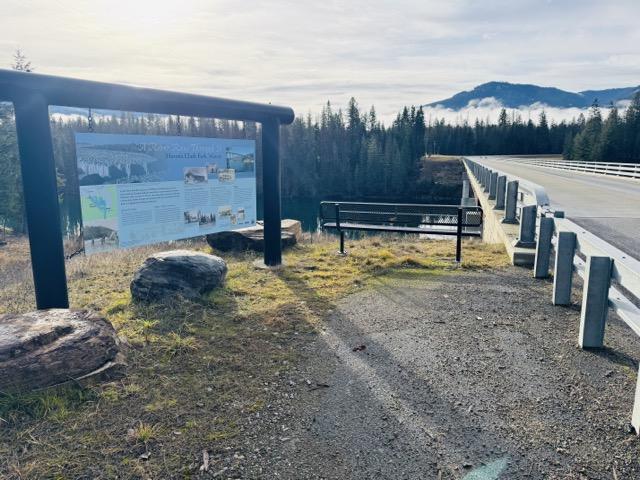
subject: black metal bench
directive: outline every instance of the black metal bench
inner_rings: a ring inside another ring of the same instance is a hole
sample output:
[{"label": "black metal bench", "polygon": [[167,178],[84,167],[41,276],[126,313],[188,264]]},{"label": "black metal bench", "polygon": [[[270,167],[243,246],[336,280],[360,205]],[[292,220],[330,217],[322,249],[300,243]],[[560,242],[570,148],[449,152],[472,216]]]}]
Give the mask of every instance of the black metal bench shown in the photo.
[{"label": "black metal bench", "polygon": [[387,232],[457,236],[456,250],[456,261],[460,263],[461,255],[461,242],[463,237],[480,237],[483,217],[483,210],[479,207],[468,207],[452,205],[406,204],[355,202],[339,202],[323,201],[320,205],[320,228],[337,230],[340,236],[340,253],[344,254],[344,231],[356,231]]}]

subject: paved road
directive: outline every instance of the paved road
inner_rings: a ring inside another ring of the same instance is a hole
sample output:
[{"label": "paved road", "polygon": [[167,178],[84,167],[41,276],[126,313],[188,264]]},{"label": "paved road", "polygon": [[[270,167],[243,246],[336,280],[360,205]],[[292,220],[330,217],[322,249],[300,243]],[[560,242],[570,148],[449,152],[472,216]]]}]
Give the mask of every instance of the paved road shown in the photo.
[{"label": "paved road", "polygon": [[500,156],[490,157],[468,157],[487,166],[525,179],[544,187],[554,208],[565,211],[565,215],[576,223],[630,255],[640,260],[640,182],[621,178],[601,176],[570,171],[565,171],[523,164],[515,161],[513,157]]}]

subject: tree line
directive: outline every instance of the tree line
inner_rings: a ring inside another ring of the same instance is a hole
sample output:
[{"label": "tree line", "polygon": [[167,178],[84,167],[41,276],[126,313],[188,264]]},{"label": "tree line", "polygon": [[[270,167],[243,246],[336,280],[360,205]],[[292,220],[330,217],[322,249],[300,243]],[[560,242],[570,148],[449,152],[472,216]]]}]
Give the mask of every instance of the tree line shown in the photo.
[{"label": "tree line", "polygon": [[581,124],[579,130],[567,138],[562,152],[565,159],[584,161],[617,162],[640,162],[640,91],[633,98],[630,105],[626,109],[623,115],[612,105],[605,121],[597,102],[591,107],[588,119]]},{"label": "tree line", "polygon": [[[510,114],[503,108],[496,123],[480,120],[471,123],[451,124],[442,119],[426,122],[422,107],[404,107],[388,127],[379,120],[374,107],[362,112],[355,99],[350,100],[345,110],[337,109],[328,102],[317,117],[297,117],[291,125],[281,128],[282,189],[284,198],[332,197],[336,198],[417,201],[431,201],[451,194],[450,189],[432,183],[422,172],[431,154],[464,155],[521,154],[562,154],[570,160],[640,162],[640,92],[622,115],[613,107],[604,121],[596,103],[587,114],[568,122],[550,122],[543,111],[535,123],[531,118],[526,121],[516,112]],[[258,189],[261,185],[260,129],[254,123],[220,120],[126,113],[95,114],[91,117],[87,115],[52,115],[51,126],[55,160],[64,222],[72,224],[79,215],[78,188],[75,158],[74,132],[84,132],[198,136],[218,138],[243,138],[256,140]],[[17,231],[25,231],[19,160],[12,106],[0,103],[0,227],[4,224]],[[18,70],[31,71],[31,65],[19,51],[12,67]]]}]

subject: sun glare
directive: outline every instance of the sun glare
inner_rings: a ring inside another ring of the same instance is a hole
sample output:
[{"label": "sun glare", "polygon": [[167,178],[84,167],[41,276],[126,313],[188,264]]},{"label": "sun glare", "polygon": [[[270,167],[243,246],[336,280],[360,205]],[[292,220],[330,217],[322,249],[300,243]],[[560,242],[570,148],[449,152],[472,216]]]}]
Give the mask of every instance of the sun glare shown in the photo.
[{"label": "sun glare", "polygon": [[171,1],[137,0],[132,1],[126,0],[114,0],[106,1],[102,0],[93,4],[96,16],[96,21],[116,30],[129,30],[133,29],[148,30],[171,29],[180,22],[186,12],[192,12],[195,8],[194,2],[188,1],[175,2]]}]

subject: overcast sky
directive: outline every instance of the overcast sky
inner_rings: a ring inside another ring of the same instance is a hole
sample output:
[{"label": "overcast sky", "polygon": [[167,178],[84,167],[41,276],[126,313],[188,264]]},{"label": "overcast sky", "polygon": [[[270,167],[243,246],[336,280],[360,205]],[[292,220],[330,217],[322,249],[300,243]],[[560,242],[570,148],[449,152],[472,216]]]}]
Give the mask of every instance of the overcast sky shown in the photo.
[{"label": "overcast sky", "polygon": [[382,117],[388,119],[404,105],[429,103],[488,81],[497,80],[554,86],[572,91],[636,85],[640,84],[640,0],[401,0],[387,1],[365,0],[266,0],[89,0],[2,0],[0,22],[0,63],[8,67],[14,50],[19,47],[32,61],[38,72],[172,89],[242,99],[291,105],[298,114],[316,113],[327,100],[341,107],[353,95],[365,109],[374,103]]}]

